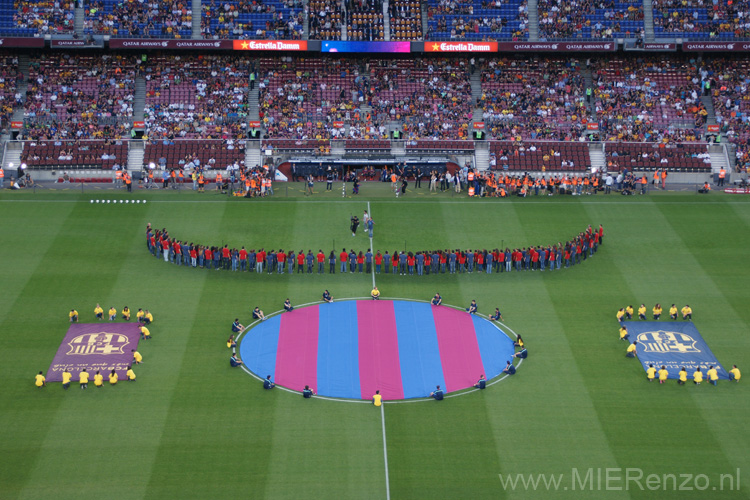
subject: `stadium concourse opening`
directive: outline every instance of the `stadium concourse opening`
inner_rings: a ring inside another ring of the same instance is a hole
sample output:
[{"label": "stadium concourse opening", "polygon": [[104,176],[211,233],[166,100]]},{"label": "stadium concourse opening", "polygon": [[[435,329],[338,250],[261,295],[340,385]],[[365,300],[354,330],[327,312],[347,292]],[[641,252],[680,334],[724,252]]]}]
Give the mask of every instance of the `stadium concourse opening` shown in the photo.
[{"label": "stadium concourse opening", "polygon": [[343,300],[298,308],[257,323],[241,338],[240,353],[246,367],[261,379],[271,375],[276,384],[298,392],[308,385],[320,396],[369,400],[378,389],[386,401],[426,397],[439,385],[449,393],[473,386],[482,374],[489,380],[499,375],[514,355],[514,341],[495,324],[484,318],[448,306],[402,300]]}]

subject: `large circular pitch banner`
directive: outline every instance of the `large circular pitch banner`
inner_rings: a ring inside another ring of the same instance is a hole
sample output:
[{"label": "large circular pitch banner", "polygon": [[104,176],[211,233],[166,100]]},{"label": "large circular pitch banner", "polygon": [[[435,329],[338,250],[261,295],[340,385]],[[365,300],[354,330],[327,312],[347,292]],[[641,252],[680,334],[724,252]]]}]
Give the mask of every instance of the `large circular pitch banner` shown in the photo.
[{"label": "large circular pitch banner", "polygon": [[337,398],[370,399],[377,389],[388,400],[425,397],[439,385],[448,393],[473,386],[482,374],[489,380],[500,374],[514,354],[513,341],[493,323],[481,317],[448,307],[419,302],[379,300],[350,300],[303,307],[270,318],[256,325],[246,333],[240,344],[240,354],[247,368],[263,379],[270,374],[277,384],[300,392],[307,384],[320,395]]}]

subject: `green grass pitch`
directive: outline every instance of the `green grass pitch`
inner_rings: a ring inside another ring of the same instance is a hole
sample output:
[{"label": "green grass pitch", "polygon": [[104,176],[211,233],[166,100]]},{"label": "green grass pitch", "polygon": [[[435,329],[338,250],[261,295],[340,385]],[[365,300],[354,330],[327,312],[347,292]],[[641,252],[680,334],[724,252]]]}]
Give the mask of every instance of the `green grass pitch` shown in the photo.
[{"label": "green grass pitch", "polygon": [[[450,194],[428,195],[426,186],[397,201],[383,184],[365,183],[358,198],[342,197],[340,188],[305,198],[300,184],[278,186],[275,199],[245,200],[188,192],[0,192],[2,251],[0,324],[0,499],[127,499],[214,498],[303,499],[730,498],[750,498],[750,400],[746,381],[701,387],[649,384],[638,361],[624,358],[624,344],[617,340],[616,310],[628,304],[691,304],[699,331],[724,365],[736,364],[750,377],[750,266],[750,198],[657,192],[646,196],[534,197],[524,200],[471,200]],[[561,242],[590,225],[604,224],[606,241],[594,259],[559,272],[407,277],[380,274],[376,279],[383,296],[427,299],[440,290],[446,303],[465,306],[475,297],[485,315],[499,306],[507,324],[526,339],[530,354],[516,376],[483,390],[445,401],[384,405],[388,486],[387,490],[382,413],[370,405],[309,400],[281,391],[263,391],[259,382],[229,365],[225,342],[235,316],[247,324],[252,306],[277,311],[287,296],[298,304],[317,300],[325,287],[337,297],[365,296],[371,288],[370,275],[257,275],[186,269],[147,255],[143,231],[148,221],[182,240],[296,250],[366,249],[367,238],[347,231],[350,213],[362,214],[368,202],[375,221],[374,249],[489,248]],[[64,392],[58,383],[37,391],[33,374],[46,370],[68,326],[67,312],[75,306],[84,322],[92,321],[94,304],[149,308],[154,314],[153,339],[141,348],[145,363],[137,367],[138,383]],[[559,487],[508,485],[503,482],[517,474],[563,478]],[[91,204],[91,198],[146,199],[148,204]],[[647,475],[662,481],[650,492]],[[626,468],[639,481],[625,483]]]}]

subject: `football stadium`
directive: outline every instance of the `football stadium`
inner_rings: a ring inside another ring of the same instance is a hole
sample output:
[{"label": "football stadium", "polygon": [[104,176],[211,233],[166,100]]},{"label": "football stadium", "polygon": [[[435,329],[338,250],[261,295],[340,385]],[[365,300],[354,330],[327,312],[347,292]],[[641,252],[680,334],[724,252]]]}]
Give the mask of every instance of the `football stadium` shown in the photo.
[{"label": "football stadium", "polygon": [[0,0],[0,230],[2,237],[0,492],[1,499],[89,498],[427,499],[584,498],[749,499],[749,398],[741,375],[750,360],[747,249],[750,245],[750,92],[750,4],[735,0],[288,0],[240,1]]}]

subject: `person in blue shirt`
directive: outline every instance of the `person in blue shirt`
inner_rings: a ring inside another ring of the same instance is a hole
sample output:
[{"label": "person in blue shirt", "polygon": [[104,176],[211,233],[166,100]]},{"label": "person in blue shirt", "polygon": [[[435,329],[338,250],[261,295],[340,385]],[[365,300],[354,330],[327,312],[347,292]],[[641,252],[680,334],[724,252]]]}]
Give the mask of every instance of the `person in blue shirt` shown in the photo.
[{"label": "person in blue shirt", "polygon": [[374,223],[372,218],[369,218],[367,222],[367,227],[369,235],[369,238],[373,238],[373,233]]},{"label": "person in blue shirt", "polygon": [[356,271],[357,256],[353,249],[352,249],[349,254],[349,268],[351,273],[355,273]]},{"label": "person in blue shirt", "polygon": [[498,321],[502,321],[502,315],[498,308],[496,308],[494,314],[491,316],[490,317],[491,320]]},{"label": "person in blue shirt", "polygon": [[484,375],[485,374],[482,374],[477,382],[474,386],[476,388],[481,389],[485,389],[486,387],[486,379]]},{"label": "person in blue shirt", "polygon": [[433,298],[432,297],[431,304],[433,305],[438,306],[442,304],[442,298],[440,294],[438,293],[437,292]]},{"label": "person in blue shirt", "polygon": [[237,333],[238,332],[243,331],[241,330],[245,327],[244,326],[240,324],[238,318],[236,318],[233,323],[231,328],[233,332]]},{"label": "person in blue shirt", "polygon": [[313,390],[311,389],[310,389],[309,385],[305,385],[305,387],[302,392],[303,397],[306,398],[311,398],[314,394]]},{"label": "person in blue shirt", "polygon": [[432,397],[436,400],[443,400],[444,396],[444,392],[443,391],[440,387],[440,385],[436,385],[436,390],[430,393],[430,397]]},{"label": "person in blue shirt", "polygon": [[243,364],[241,360],[239,358],[238,359],[236,353],[235,355],[234,353],[230,359],[230,366],[233,367],[237,367]]},{"label": "person in blue shirt", "polygon": [[305,258],[306,259],[307,273],[311,275],[313,271],[313,267],[314,257],[310,248]]},{"label": "person in blue shirt", "polygon": [[289,298],[287,298],[284,303],[284,308],[286,312],[289,312],[293,311],[294,307],[292,306]]},{"label": "person in blue shirt", "polygon": [[267,377],[263,382],[263,388],[266,389],[273,389],[275,386],[271,379],[271,375],[267,375]]},{"label": "person in blue shirt", "polygon": [[288,269],[289,274],[293,274],[296,257],[295,251],[291,250],[290,251],[287,257]]},{"label": "person in blue shirt", "polygon": [[526,359],[528,355],[527,350],[526,348],[522,348],[521,350],[513,355],[513,357],[518,357],[524,359]]},{"label": "person in blue shirt", "polygon": [[472,300],[470,306],[465,310],[471,314],[473,314],[477,313],[478,307],[476,301],[477,300]]},{"label": "person in blue shirt", "polygon": [[366,273],[370,274],[372,271],[372,267],[373,255],[370,248],[369,248],[365,254]]},{"label": "person in blue shirt", "polygon": [[262,310],[261,310],[256,306],[252,312],[252,316],[254,320],[255,319],[265,320],[265,316]]},{"label": "person in blue shirt", "polygon": [[516,372],[516,367],[510,362],[512,361],[507,361],[506,367],[503,371],[503,373],[505,373],[509,375],[514,375]]},{"label": "person in blue shirt", "polygon": [[387,275],[390,271],[391,263],[391,256],[387,250],[386,250],[384,256],[383,254],[383,259],[384,271]]},{"label": "person in blue shirt", "polygon": [[488,274],[492,273],[493,263],[493,253],[491,252],[487,252],[485,257],[486,271]]},{"label": "person in blue shirt", "polygon": [[456,252],[451,251],[448,257],[450,274],[454,274],[456,271],[456,263],[457,257]]},{"label": "person in blue shirt", "polygon": [[326,289],[323,294],[322,297],[323,301],[329,303],[333,302],[333,299],[331,295],[327,289]]},{"label": "person in blue shirt", "polygon": [[399,253],[399,271],[400,275],[406,275],[407,270],[406,267],[407,260],[407,256],[403,251]]},{"label": "person in blue shirt", "polygon": [[421,251],[416,254],[416,259],[417,275],[423,275],[424,269],[424,255]]},{"label": "person in blue shirt", "polygon": [[474,255],[473,251],[469,250],[467,252],[467,264],[468,272],[471,273],[473,272],[474,264]]}]

